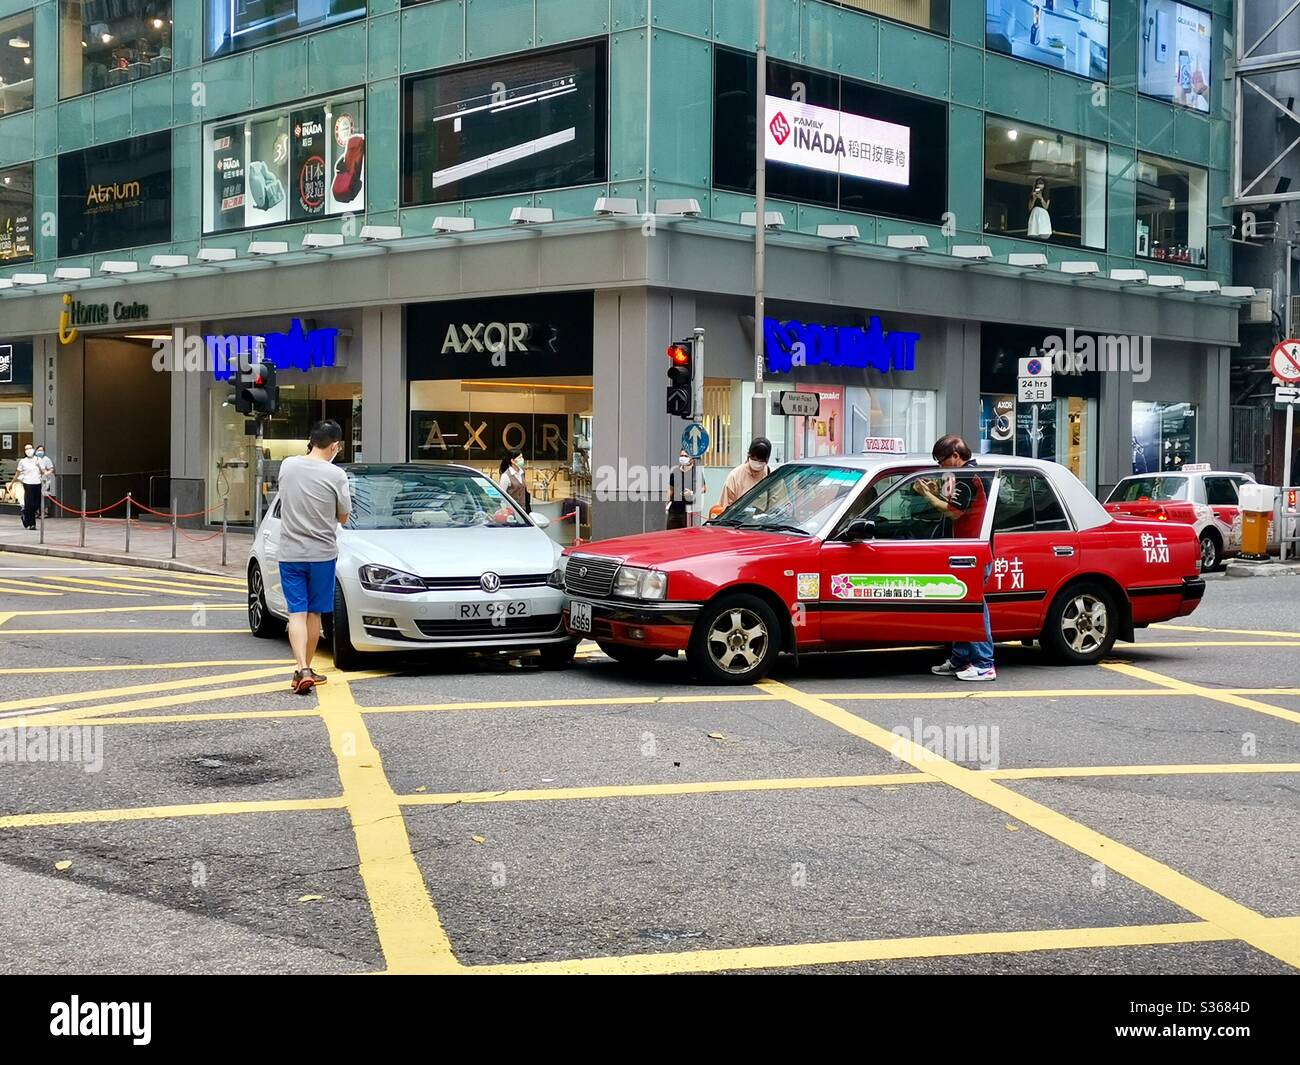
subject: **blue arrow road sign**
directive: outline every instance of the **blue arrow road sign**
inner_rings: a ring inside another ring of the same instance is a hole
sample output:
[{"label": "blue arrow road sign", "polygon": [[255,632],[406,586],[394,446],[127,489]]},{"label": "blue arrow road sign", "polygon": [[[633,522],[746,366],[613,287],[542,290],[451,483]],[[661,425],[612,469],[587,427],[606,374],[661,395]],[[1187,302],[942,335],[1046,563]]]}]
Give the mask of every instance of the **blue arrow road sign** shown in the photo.
[{"label": "blue arrow road sign", "polygon": [[691,423],[683,430],[681,446],[692,458],[700,458],[708,450],[710,443],[710,438],[708,433],[700,423]]}]

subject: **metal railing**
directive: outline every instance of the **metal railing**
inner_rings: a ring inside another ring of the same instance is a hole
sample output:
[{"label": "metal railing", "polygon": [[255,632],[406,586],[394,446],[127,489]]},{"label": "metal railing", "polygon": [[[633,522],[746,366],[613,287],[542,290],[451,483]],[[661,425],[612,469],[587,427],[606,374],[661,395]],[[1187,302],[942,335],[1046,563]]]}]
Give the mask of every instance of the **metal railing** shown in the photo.
[{"label": "metal railing", "polygon": [[166,469],[160,470],[129,471],[100,474],[98,478],[98,494],[95,502],[97,506],[102,506],[108,497],[105,493],[105,481],[123,482],[117,490],[122,493],[118,503],[114,504],[115,508],[122,503],[128,493],[136,499],[147,498],[146,493],[153,477],[168,474]]},{"label": "metal railing", "polygon": [[1293,498],[1300,505],[1300,486],[1279,488],[1274,515],[1274,527],[1279,548],[1280,561],[1285,562],[1293,558],[1300,557],[1300,506],[1292,503]]}]

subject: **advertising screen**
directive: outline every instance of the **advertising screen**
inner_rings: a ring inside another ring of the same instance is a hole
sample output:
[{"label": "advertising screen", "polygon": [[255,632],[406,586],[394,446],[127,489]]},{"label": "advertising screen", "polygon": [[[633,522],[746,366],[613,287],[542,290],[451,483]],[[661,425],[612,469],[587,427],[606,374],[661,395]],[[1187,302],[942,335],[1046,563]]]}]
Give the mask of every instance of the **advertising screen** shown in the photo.
[{"label": "advertising screen", "polygon": [[1095,81],[1107,81],[1109,70],[1110,22],[1110,0],[985,0],[986,48]]},{"label": "advertising screen", "polygon": [[34,211],[33,188],[33,168],[31,164],[0,171],[0,263],[13,264],[28,262],[33,259],[32,230],[32,219]]},{"label": "advertising screen", "polygon": [[60,257],[107,251],[124,247],[171,242],[172,236],[172,133],[167,130],[62,155],[58,159],[58,253]]},{"label": "advertising screen", "polygon": [[230,54],[310,31],[323,29],[362,17],[366,14],[366,0],[204,0],[206,15],[205,57],[209,59]]},{"label": "advertising screen", "polygon": [[[934,223],[941,222],[947,199],[947,105],[833,75],[769,61],[763,137],[768,168],[768,192],[772,197]],[[754,191],[755,119],[755,56],[720,48],[716,50],[713,164],[713,184],[719,188],[750,194]]]},{"label": "advertising screen", "polygon": [[607,46],[601,42],[410,77],[403,85],[403,203],[413,205],[596,183],[607,180]]},{"label": "advertising screen", "polygon": [[1208,114],[1211,106],[1213,25],[1210,13],[1174,0],[1142,0],[1139,37],[1141,45],[1137,87],[1141,93]]}]

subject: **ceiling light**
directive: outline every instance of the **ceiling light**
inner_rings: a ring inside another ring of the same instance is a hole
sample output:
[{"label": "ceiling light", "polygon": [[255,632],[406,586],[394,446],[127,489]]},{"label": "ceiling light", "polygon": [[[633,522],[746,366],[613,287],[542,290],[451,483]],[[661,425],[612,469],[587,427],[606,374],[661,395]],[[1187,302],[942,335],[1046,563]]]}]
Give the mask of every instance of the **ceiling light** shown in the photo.
[{"label": "ceiling light", "polygon": [[157,29],[161,28],[164,22],[159,18],[155,18],[152,23],[153,27]]},{"label": "ceiling light", "polygon": [[1007,130],[1007,136],[1009,140],[1014,141],[1018,139],[1018,130],[1013,128]]},{"label": "ceiling light", "polygon": [[25,49],[30,47],[30,42],[19,33],[9,39],[8,46],[19,49]]},{"label": "ceiling light", "polygon": [[103,44],[108,44],[113,40],[112,35],[104,32],[101,36],[101,40]]},{"label": "ceiling light", "polygon": [[25,65],[31,65],[31,60],[30,56],[24,56],[23,61]]}]

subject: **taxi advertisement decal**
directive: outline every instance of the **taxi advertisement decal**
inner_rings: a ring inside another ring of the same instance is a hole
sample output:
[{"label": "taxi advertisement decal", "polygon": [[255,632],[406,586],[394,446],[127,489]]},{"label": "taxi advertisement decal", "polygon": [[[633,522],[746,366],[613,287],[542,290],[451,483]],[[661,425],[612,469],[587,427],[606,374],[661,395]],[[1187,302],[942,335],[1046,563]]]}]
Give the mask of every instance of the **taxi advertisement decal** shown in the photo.
[{"label": "taxi advertisement decal", "polygon": [[831,594],[838,599],[903,600],[932,600],[949,601],[964,600],[968,591],[967,584],[952,575],[860,574],[836,574],[831,577]]}]

